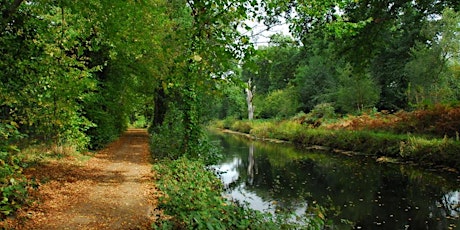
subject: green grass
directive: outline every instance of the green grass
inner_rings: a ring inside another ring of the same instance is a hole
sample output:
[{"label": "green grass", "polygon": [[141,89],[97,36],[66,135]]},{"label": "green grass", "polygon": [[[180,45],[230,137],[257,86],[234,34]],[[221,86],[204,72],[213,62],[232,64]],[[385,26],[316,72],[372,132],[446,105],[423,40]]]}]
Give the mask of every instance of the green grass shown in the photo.
[{"label": "green grass", "polygon": [[258,138],[272,138],[286,140],[296,144],[305,146],[320,145],[347,151],[353,151],[362,154],[374,156],[396,157],[406,161],[411,161],[423,164],[431,164],[446,166],[460,170],[460,142],[450,138],[431,138],[420,135],[415,136],[410,134],[395,134],[397,133],[363,130],[346,130],[342,129],[332,130],[324,128],[312,128],[291,120],[282,121],[268,120],[262,121],[237,121],[230,126],[233,130],[250,134]]}]

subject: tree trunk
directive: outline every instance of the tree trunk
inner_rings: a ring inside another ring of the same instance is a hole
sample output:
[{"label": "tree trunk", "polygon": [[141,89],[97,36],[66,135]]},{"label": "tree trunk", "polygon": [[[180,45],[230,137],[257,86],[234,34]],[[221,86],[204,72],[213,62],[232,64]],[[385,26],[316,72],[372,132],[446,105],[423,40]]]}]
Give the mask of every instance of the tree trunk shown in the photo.
[{"label": "tree trunk", "polygon": [[250,79],[247,84],[246,93],[247,95],[246,100],[247,98],[248,112],[248,118],[249,120],[253,120],[254,114],[254,109],[253,100],[255,88],[255,86],[252,86],[251,81]]}]

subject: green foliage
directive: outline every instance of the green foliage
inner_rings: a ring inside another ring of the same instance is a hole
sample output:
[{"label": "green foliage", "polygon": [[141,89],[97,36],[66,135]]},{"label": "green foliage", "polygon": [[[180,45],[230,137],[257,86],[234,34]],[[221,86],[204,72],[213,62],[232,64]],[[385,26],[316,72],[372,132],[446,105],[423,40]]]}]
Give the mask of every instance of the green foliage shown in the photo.
[{"label": "green foliage", "polygon": [[[81,54],[89,49],[88,44],[81,41],[88,40],[94,35],[85,20],[81,19],[79,15],[68,8],[49,2],[41,4],[23,4],[15,16],[17,21],[2,29],[3,32],[0,37],[0,45],[4,54],[0,59],[0,67],[2,71],[0,82],[2,117],[3,122],[13,121],[19,125],[21,132],[28,134],[30,138],[57,143],[64,143],[84,149],[88,141],[84,136],[84,131],[92,124],[81,113],[82,108],[80,102],[84,100],[87,91],[94,89],[95,83],[91,73],[96,70],[85,65],[87,58]],[[18,51],[17,47],[22,47]]]},{"label": "green foliage", "polygon": [[412,57],[410,61],[406,64],[405,69],[407,75],[410,83],[407,93],[411,103],[416,107],[421,108],[426,105],[430,105],[459,99],[458,89],[460,84],[459,79],[455,77],[450,66],[454,65],[460,61],[460,53],[458,50],[460,46],[459,40],[458,25],[460,22],[460,15],[449,9],[444,9],[441,20],[426,22],[422,31],[425,36],[429,38],[429,41],[420,42],[415,45],[411,51]]},{"label": "green foliage", "polygon": [[362,111],[365,109],[374,107],[379,100],[380,90],[375,82],[370,75],[366,74],[362,76],[354,74],[351,65],[347,64],[341,72],[340,84],[338,88],[336,103],[337,107],[348,113],[352,113],[356,111]]},{"label": "green foliage", "polygon": [[207,164],[211,164],[217,161],[220,157],[219,149],[210,142],[204,133],[199,133],[199,138],[197,144],[194,148],[194,154],[184,152],[182,147],[184,144],[185,128],[183,120],[184,115],[182,113],[172,102],[168,107],[169,109],[162,126],[150,127],[151,141],[151,148],[153,156],[162,159],[178,159],[183,156],[186,156],[191,159],[200,160]]},{"label": "green foliage", "polygon": [[222,197],[222,185],[219,179],[210,171],[205,169],[204,165],[201,161],[191,160],[183,157],[174,161],[163,161],[154,165],[154,169],[161,176],[158,185],[163,195],[160,200],[160,206],[169,218],[153,225],[153,229],[300,229],[318,229],[325,225],[325,221],[320,216],[300,219],[294,224],[291,219],[292,215],[279,215],[274,217],[270,214],[266,214],[246,208],[233,203]]},{"label": "green foliage", "polygon": [[297,100],[296,94],[292,88],[289,88],[281,90],[276,90],[270,93],[265,97],[262,95],[256,95],[254,102],[255,106],[255,113],[257,117],[264,118],[284,118],[292,116],[297,112],[298,105]]},{"label": "green foliage", "polygon": [[177,159],[184,154],[181,150],[183,139],[183,130],[184,128],[182,119],[183,116],[179,110],[172,104],[168,106],[170,108],[162,125],[158,127],[151,126],[149,130],[151,137],[151,150],[154,156],[155,157],[162,158]]},{"label": "green foliage", "polygon": [[[222,96],[218,97],[215,103],[219,103],[218,106],[215,105],[209,108],[215,111],[217,106],[218,113],[216,117],[220,119],[223,119],[227,117],[235,117],[239,118],[248,116],[247,115],[246,107],[247,108],[245,96],[244,92],[242,88],[232,84],[226,87],[226,83],[223,83],[223,86],[221,86]],[[206,101],[209,103],[209,100]]]},{"label": "green foliage", "polygon": [[331,103],[324,103],[316,105],[315,106],[310,112],[309,115],[314,119],[332,119],[336,117],[335,110]]},{"label": "green foliage", "polygon": [[[318,145],[345,151],[351,151],[360,154],[375,156],[401,157],[405,160],[409,160],[424,164],[435,164],[448,166],[458,169],[460,164],[457,156],[460,149],[460,145],[456,139],[444,137],[440,139],[418,136],[414,137],[408,134],[396,134],[391,131],[391,126],[398,125],[395,121],[400,121],[399,119],[390,121],[392,123],[375,123],[377,129],[372,130],[370,123],[367,123],[363,129],[351,124],[354,128],[348,130],[343,127],[335,130],[331,128],[338,128],[332,125],[326,125],[332,129],[327,129],[323,127],[317,128],[309,128],[302,124],[303,118],[297,118],[290,121],[252,121],[251,124],[250,134],[257,138],[274,138],[289,141],[293,143],[305,146]],[[238,121],[238,123],[244,123],[244,121]],[[362,117],[357,120],[365,119]],[[411,126],[409,122],[407,125]],[[380,127],[390,128],[386,129]]]},{"label": "green foliage", "polygon": [[1,13],[6,13],[9,17],[1,17],[0,46],[3,54],[0,58],[0,122],[15,122],[22,133],[26,133],[31,141],[35,141],[58,145],[71,145],[78,149],[91,148],[99,148],[112,140],[126,129],[129,115],[147,106],[148,102],[145,98],[158,83],[155,78],[164,67],[153,63],[162,62],[161,49],[156,47],[163,37],[162,31],[170,28],[163,19],[162,3],[155,1],[129,2],[120,1],[45,1],[40,3],[15,1],[20,4],[12,13],[6,8],[0,9]]},{"label": "green foliage", "polygon": [[252,128],[252,122],[248,120],[235,120],[231,125],[229,128],[236,131],[244,133],[249,133]]},{"label": "green foliage", "polygon": [[233,117],[228,117],[224,119],[223,122],[223,128],[230,129],[237,119]]},{"label": "green foliage", "polygon": [[130,121],[130,126],[136,128],[146,128],[148,124],[148,123],[145,116],[143,115],[136,114],[133,119],[133,120]]},{"label": "green foliage", "polygon": [[27,195],[26,187],[27,183],[25,179],[22,175],[21,159],[18,157],[17,153],[19,150],[12,144],[22,136],[17,131],[15,127],[11,125],[0,123],[0,190],[1,194],[0,201],[0,220],[3,220],[7,216],[13,213],[16,209],[20,208],[23,203],[25,203]]},{"label": "green foliage", "polygon": [[400,154],[402,157],[410,159],[421,162],[428,162],[432,164],[444,165],[458,169],[460,168],[460,161],[456,160],[458,157],[458,150],[460,149],[460,145],[457,141],[450,139],[446,138],[442,139],[429,139],[418,137],[413,136],[409,136],[405,141],[401,142],[400,147]]},{"label": "green foliage", "polygon": [[267,121],[252,121],[252,125],[253,124],[251,128],[247,133],[249,133],[260,138],[274,138],[274,136],[273,136],[276,131],[275,129],[277,128],[274,122],[266,120]]},{"label": "green foliage", "polygon": [[[432,55],[421,55],[418,63],[412,63],[410,69],[405,65],[414,60],[412,55],[414,48],[420,45],[432,47],[442,43],[447,44],[444,54],[458,54],[458,28],[458,21],[453,20],[459,9],[457,1],[453,0],[413,2],[401,1],[330,1],[298,2],[294,5],[291,1],[279,0],[270,0],[262,6],[266,11],[265,23],[272,25],[280,22],[282,17],[291,23],[291,33],[304,45],[300,48],[305,52],[302,62],[291,69],[297,72],[295,77],[292,81],[299,91],[303,111],[308,112],[314,105],[326,102],[336,102],[337,98],[330,97],[333,92],[339,76],[334,68],[342,63],[350,63],[356,75],[363,76],[368,75],[377,85],[379,97],[377,108],[395,111],[408,108],[408,99],[414,100],[414,92],[421,98],[424,94],[430,97],[429,93],[436,91],[439,96],[452,96],[450,89],[457,93],[458,86],[453,78],[448,77],[451,84],[442,84],[429,90],[429,86],[439,73],[438,69],[443,68],[435,58],[424,58]],[[412,84],[411,89],[411,96],[406,93],[411,81],[419,79],[426,84],[427,88],[422,91]],[[424,30],[426,24],[433,25],[430,29],[433,34],[427,35]],[[343,109],[349,112],[359,110],[357,105]],[[271,71],[268,67],[264,69],[263,76],[269,76]],[[340,109],[347,100],[343,99],[336,107]],[[342,82],[342,96],[348,95],[343,87]],[[433,75],[429,79],[424,76]],[[455,23],[445,23],[449,21]],[[449,40],[455,42],[445,42]]]},{"label": "green foliage", "polygon": [[330,49],[322,47],[321,43],[312,45],[316,46],[305,56],[309,57],[303,60],[295,70],[295,74],[296,78],[292,81],[296,91],[299,95],[300,108],[306,112],[310,111],[316,104],[329,103],[335,101],[334,94],[338,85],[337,74],[338,67],[336,69],[337,63],[332,62],[332,52]]},{"label": "green foliage", "polygon": [[302,57],[299,48],[291,38],[277,34],[276,34],[271,37],[269,45],[260,47],[257,49],[251,59],[243,69],[242,76],[242,80],[246,82],[251,79],[256,89],[257,94],[267,95],[271,92],[284,89],[288,86],[291,80],[295,78],[295,73],[293,70],[296,68]]}]

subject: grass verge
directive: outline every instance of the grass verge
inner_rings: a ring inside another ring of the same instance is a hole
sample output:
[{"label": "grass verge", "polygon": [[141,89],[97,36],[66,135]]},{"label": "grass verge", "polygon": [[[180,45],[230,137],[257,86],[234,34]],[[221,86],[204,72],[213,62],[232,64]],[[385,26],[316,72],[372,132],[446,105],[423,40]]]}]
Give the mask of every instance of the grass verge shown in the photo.
[{"label": "grass verge", "polygon": [[405,134],[397,134],[389,132],[384,132],[365,130],[326,129],[321,127],[317,128],[312,128],[292,120],[280,121],[240,121],[229,124],[223,126],[224,122],[217,122],[211,125],[218,128],[229,128],[233,130],[250,134],[256,138],[272,138],[284,140],[303,146],[320,145],[342,150],[356,152],[361,154],[370,155],[378,157],[389,157],[402,159],[404,161],[410,161],[425,165],[446,166],[454,169],[460,172],[460,142],[452,138],[431,138],[419,135]]}]

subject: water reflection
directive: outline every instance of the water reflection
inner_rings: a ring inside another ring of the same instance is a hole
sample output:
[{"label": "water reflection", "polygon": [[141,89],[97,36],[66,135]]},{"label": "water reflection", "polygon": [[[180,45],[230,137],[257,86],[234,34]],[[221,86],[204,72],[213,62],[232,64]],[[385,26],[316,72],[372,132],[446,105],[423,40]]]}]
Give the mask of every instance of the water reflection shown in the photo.
[{"label": "water reflection", "polygon": [[353,221],[355,229],[453,229],[460,228],[460,200],[460,181],[458,175],[442,175],[405,165],[389,164],[380,164],[371,159],[344,156],[325,153],[300,151],[289,145],[251,142],[241,137],[225,134],[212,137],[221,142],[224,149],[225,158],[215,168],[223,173],[219,174],[227,190],[227,195],[233,199],[243,203],[247,202],[250,208],[274,213],[276,209],[293,211],[301,215],[318,204],[327,209],[327,218],[333,222],[336,229],[351,229],[349,225],[343,223],[343,220]]}]

